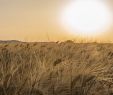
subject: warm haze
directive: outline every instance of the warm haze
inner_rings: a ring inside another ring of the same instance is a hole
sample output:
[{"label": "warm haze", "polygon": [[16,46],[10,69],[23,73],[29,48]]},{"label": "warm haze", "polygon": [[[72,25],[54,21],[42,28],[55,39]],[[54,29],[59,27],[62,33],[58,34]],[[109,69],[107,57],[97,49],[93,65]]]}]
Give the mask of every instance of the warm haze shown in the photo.
[{"label": "warm haze", "polygon": [[[0,40],[12,40],[31,41],[55,41],[60,40],[58,41],[64,40],[71,39],[71,40],[79,38],[80,39],[82,38],[77,35],[78,32],[80,32],[76,30],[80,27],[81,27],[81,29],[86,31],[89,30],[96,30],[96,28],[95,27],[100,26],[99,28],[101,32],[107,25],[109,26],[109,29],[108,29],[103,32],[97,37],[89,37],[88,35],[88,39],[92,39],[105,42],[109,41],[111,42],[113,41],[112,34],[113,36],[112,25],[112,17],[106,16],[106,12],[112,14],[113,12],[112,8],[113,3],[112,0],[95,0],[96,2],[101,1],[102,4],[104,2],[105,7],[107,8],[107,12],[106,11],[104,7],[102,10],[103,5],[102,7],[101,4],[95,4],[93,3],[94,8],[92,8],[92,11],[94,11],[95,14],[91,14],[94,12],[92,12],[88,10],[90,13],[86,12],[86,16],[90,14],[92,16],[91,18],[92,20],[96,16],[96,13],[100,13],[99,15],[99,19],[100,18],[105,16],[105,18],[98,21],[93,21],[88,23],[88,29],[82,27],[87,27],[80,24],[79,23],[79,20],[76,24],[73,20],[79,19],[83,19],[83,22],[81,20],[80,22],[83,23],[84,21],[84,18],[87,22],[88,17],[82,17],[73,19],[70,17],[73,22],[70,23],[69,26],[65,26],[61,25],[62,21],[61,22],[61,17],[63,13],[70,4],[70,3],[78,1],[81,1],[82,3],[82,0],[0,0]],[[74,34],[71,32],[72,26],[75,27]],[[75,10],[76,12],[68,15],[72,15],[78,13],[79,13],[79,10]],[[88,5],[86,3],[86,6],[83,3],[83,9]],[[65,19],[69,19],[67,18],[65,18],[65,12],[63,16]],[[111,22],[107,24],[106,22],[110,22],[108,21],[111,20]],[[92,29],[89,29],[89,27],[93,27]],[[93,10],[96,7],[99,7],[94,10]],[[85,10],[81,10],[80,11],[81,12]],[[106,26],[102,27],[104,26],[102,24],[106,25]],[[68,9],[71,11],[71,8]],[[73,26],[73,23],[74,23],[75,26]],[[76,25],[79,25],[77,28]],[[101,30],[100,28],[104,27]],[[74,9],[72,7],[73,11],[74,11]],[[68,23],[69,21],[65,22]],[[94,23],[94,26],[90,26],[93,25]],[[69,29],[66,28],[69,27]],[[88,34],[90,34],[89,31]],[[79,33],[80,35],[82,34],[80,33]],[[87,38],[87,36],[84,37]],[[98,31],[93,31],[96,32]],[[71,28],[70,26],[71,24]]]},{"label": "warm haze", "polygon": [[0,95],[113,95],[113,0],[0,0],[0,62]]}]

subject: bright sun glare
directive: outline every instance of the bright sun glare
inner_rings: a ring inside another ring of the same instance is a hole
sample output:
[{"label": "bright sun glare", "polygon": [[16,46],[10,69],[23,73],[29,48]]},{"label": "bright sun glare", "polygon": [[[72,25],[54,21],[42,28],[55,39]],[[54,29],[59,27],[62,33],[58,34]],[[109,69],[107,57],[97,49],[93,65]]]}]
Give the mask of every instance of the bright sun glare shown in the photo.
[{"label": "bright sun glare", "polygon": [[112,15],[110,10],[108,6],[107,7],[107,3],[103,0],[75,0],[77,1],[73,1],[65,7],[64,8],[61,12],[60,18],[60,22],[63,27],[67,30],[74,34],[88,36],[96,36],[101,34],[109,29],[112,22]]}]

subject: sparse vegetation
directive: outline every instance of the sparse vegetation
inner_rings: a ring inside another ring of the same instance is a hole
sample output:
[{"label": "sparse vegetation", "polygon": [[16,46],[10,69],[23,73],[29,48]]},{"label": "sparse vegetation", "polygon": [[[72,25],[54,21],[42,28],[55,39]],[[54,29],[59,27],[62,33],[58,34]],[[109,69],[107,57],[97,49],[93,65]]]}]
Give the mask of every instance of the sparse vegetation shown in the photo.
[{"label": "sparse vegetation", "polygon": [[113,44],[109,44],[89,43],[74,43],[74,42],[69,40],[69,41],[59,43],[61,42],[37,43],[20,43],[22,42],[16,43],[1,43],[0,46],[0,95],[113,95]]}]

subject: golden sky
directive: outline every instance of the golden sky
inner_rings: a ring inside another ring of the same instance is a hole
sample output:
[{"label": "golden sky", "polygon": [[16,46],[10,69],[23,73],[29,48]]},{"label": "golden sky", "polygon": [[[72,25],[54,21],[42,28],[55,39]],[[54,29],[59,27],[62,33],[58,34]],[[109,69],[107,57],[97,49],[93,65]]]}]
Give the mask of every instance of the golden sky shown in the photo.
[{"label": "golden sky", "polygon": [[[62,7],[66,4],[72,0],[0,0],[0,40],[14,40],[31,41],[51,41],[72,39],[76,39],[77,37],[69,34],[60,27],[59,26],[57,22],[59,12]],[[104,41],[113,41],[113,33],[112,29],[105,34],[101,35],[102,36],[98,38],[100,39],[100,38]],[[112,0],[108,0],[109,2],[109,6],[112,7]]]}]

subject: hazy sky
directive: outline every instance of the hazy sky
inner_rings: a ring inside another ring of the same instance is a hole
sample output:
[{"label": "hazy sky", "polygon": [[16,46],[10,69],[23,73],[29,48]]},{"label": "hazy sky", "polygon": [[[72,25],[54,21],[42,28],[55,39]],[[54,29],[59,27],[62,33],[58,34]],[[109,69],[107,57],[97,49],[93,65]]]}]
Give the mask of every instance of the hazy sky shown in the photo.
[{"label": "hazy sky", "polygon": [[[71,1],[72,0],[0,0],[0,40],[15,40],[32,41],[44,41],[51,40],[49,41],[56,40],[60,40],[73,39],[73,36],[64,31],[58,24],[57,21],[60,10],[65,4]],[[112,28],[109,32],[101,36],[100,38],[106,40],[112,40],[113,42],[113,33]],[[111,7],[112,6],[112,2],[110,2],[109,6]],[[76,39],[75,35],[74,38]],[[112,1],[113,0],[108,0],[111,1]]]}]

